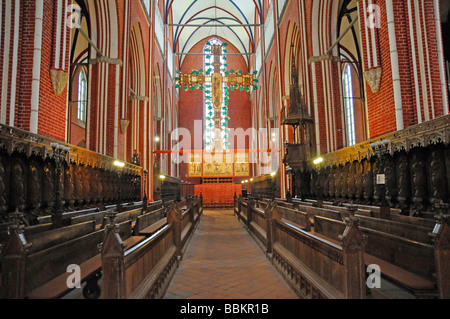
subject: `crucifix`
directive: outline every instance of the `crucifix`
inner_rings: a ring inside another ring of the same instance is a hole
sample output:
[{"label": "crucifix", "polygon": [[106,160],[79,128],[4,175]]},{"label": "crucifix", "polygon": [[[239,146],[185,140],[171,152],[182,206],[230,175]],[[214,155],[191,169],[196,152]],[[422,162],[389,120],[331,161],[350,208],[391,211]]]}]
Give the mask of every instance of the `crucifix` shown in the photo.
[{"label": "crucifix", "polygon": [[206,124],[205,130],[210,133],[211,139],[205,143],[213,150],[222,150],[231,144],[227,142],[228,124],[229,119],[228,114],[229,97],[229,90],[239,89],[249,92],[251,88],[257,90],[258,79],[254,78],[256,71],[252,74],[248,74],[244,75],[242,71],[227,70],[226,57],[226,43],[221,43],[216,40],[209,41],[205,49],[205,54],[208,61],[205,65],[205,69],[194,70],[189,74],[182,74],[178,71],[179,75],[175,79],[177,88],[183,87],[186,92],[189,89],[193,91],[199,89],[205,92],[205,101],[207,109]]}]

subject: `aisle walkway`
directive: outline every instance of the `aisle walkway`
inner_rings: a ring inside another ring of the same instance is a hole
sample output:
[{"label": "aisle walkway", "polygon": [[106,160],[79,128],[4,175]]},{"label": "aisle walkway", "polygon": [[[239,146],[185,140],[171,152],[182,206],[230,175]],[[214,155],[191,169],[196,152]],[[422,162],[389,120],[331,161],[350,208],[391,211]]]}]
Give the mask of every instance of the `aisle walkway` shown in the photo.
[{"label": "aisle walkway", "polygon": [[179,268],[175,274],[165,296],[165,299],[294,299],[298,298],[266,257],[261,249],[233,214],[232,210],[204,210],[199,226],[191,240]]}]

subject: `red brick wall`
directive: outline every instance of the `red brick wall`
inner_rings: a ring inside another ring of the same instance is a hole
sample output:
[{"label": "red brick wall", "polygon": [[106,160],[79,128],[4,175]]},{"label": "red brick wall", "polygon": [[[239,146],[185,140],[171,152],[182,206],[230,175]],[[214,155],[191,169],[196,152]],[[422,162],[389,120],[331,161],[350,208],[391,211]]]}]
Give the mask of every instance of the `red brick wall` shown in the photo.
[{"label": "red brick wall", "polygon": [[[38,134],[53,137],[65,141],[67,103],[67,86],[59,97],[54,94],[50,77],[50,69],[54,67],[54,48],[56,40],[56,31],[54,26],[56,23],[56,18],[54,14],[56,2],[50,0],[44,1],[44,18],[43,23],[41,75],[38,130]],[[68,63],[70,45],[67,42],[66,60],[64,66]]]}]

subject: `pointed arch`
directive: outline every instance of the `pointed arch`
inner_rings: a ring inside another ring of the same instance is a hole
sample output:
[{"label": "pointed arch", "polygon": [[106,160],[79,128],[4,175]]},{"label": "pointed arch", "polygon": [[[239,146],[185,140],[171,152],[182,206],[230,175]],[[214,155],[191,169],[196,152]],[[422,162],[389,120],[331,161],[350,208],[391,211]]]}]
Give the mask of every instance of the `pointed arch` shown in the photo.
[{"label": "pointed arch", "polygon": [[[128,78],[128,84],[127,91],[129,97],[127,101],[128,110],[127,111],[130,122],[130,128],[127,132],[127,141],[131,141],[127,147],[126,159],[130,160],[136,151],[143,160],[143,167],[147,169],[147,160],[148,156],[147,152],[148,136],[141,133],[147,131],[147,121],[148,113],[147,106],[148,102],[145,98],[146,94],[146,63],[144,53],[144,48],[142,34],[140,25],[137,23],[131,27],[129,39]],[[128,139],[128,132],[130,135]],[[143,154],[140,153],[142,149]]]}]

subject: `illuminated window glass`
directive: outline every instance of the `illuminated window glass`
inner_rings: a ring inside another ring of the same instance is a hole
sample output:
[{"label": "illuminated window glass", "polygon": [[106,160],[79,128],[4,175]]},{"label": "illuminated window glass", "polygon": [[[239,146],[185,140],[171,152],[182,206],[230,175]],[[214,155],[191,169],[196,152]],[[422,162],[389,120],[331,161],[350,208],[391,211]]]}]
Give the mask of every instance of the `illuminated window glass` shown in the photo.
[{"label": "illuminated window glass", "polygon": [[77,116],[78,120],[85,122],[86,122],[87,97],[87,77],[84,69],[81,69],[80,74],[79,72],[78,87],[78,97],[77,112]]},{"label": "illuminated window glass", "polygon": [[351,146],[356,144],[355,118],[354,111],[354,97],[353,93],[352,70],[350,64],[346,64],[343,71],[342,78],[343,86],[342,84],[343,90],[344,112],[345,119],[345,123],[347,142],[347,146]]},{"label": "illuminated window glass", "polygon": [[[228,144],[227,141],[227,129],[225,124],[227,123],[226,119],[228,116],[228,111],[224,109],[226,107],[223,101],[222,103],[220,115],[215,112],[212,102],[212,82],[205,82],[204,85],[205,88],[204,93],[205,131],[205,150],[220,149],[226,149]],[[206,76],[210,76],[214,71],[214,63],[215,57],[212,51],[213,45],[223,45],[221,41],[215,38],[208,41],[205,47],[204,70],[210,70],[210,73],[206,72]],[[225,59],[223,53],[220,57],[220,73],[225,77]],[[223,88],[222,92],[224,101],[226,100],[226,83],[223,83]],[[221,124],[221,129],[216,128],[216,120],[219,120]],[[219,141],[220,145],[216,145]]]}]

